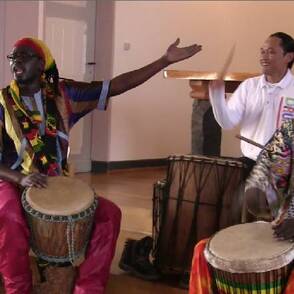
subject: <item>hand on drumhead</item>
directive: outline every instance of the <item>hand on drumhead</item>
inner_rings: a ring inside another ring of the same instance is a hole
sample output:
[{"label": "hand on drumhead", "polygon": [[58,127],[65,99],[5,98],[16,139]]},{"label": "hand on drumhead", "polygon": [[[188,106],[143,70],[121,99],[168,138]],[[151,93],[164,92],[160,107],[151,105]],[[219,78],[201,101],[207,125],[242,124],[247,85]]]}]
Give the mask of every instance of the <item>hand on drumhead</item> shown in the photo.
[{"label": "hand on drumhead", "polygon": [[178,37],[177,40],[169,46],[164,56],[167,62],[170,64],[186,59],[190,57],[191,57],[203,49],[201,45],[194,44],[190,46],[179,48],[178,46],[180,42],[180,40]]},{"label": "hand on drumhead", "polygon": [[290,219],[285,219],[282,223],[274,227],[273,228],[275,237],[280,240],[290,240],[292,243],[294,240],[294,218],[288,218]]},{"label": "hand on drumhead", "polygon": [[25,176],[23,176],[20,180],[19,184],[23,187],[29,187],[46,188],[47,186],[47,176],[44,175],[39,173],[32,173],[32,174]]},{"label": "hand on drumhead", "polygon": [[245,203],[247,207],[248,212],[260,220],[265,220],[267,221],[271,220],[271,214],[270,209],[267,202],[265,192],[264,192],[258,188],[253,187],[255,188],[250,188],[246,190],[245,195]]}]

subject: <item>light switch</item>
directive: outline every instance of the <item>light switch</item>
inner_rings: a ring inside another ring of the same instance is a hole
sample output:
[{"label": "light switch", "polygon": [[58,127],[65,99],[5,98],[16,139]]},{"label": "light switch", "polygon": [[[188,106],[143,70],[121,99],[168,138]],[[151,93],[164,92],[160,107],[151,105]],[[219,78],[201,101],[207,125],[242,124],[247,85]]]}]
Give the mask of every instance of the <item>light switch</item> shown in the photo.
[{"label": "light switch", "polygon": [[126,51],[130,50],[131,44],[128,42],[124,42],[123,47],[124,50]]}]

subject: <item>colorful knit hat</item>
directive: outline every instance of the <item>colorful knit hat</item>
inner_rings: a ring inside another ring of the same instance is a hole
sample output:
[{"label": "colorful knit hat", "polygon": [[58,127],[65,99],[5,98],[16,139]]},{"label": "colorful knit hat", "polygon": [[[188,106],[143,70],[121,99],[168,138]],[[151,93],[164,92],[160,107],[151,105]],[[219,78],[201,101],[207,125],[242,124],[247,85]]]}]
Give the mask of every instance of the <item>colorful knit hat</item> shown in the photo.
[{"label": "colorful knit hat", "polygon": [[14,45],[15,48],[22,46],[25,46],[30,48],[45,61],[45,72],[49,70],[50,70],[50,68],[54,66],[56,67],[55,61],[49,49],[46,44],[42,41],[38,39],[29,37],[30,38],[26,37],[21,39],[17,41]]},{"label": "colorful knit hat", "polygon": [[20,47],[21,46],[25,46],[31,48],[36,54],[42,58],[45,64],[44,72],[45,76],[45,80],[46,79],[48,83],[53,84],[53,86],[56,92],[58,92],[58,87],[59,75],[57,67],[54,59],[47,45],[42,41],[38,39],[30,37],[27,37],[20,39],[14,44],[14,48]]}]

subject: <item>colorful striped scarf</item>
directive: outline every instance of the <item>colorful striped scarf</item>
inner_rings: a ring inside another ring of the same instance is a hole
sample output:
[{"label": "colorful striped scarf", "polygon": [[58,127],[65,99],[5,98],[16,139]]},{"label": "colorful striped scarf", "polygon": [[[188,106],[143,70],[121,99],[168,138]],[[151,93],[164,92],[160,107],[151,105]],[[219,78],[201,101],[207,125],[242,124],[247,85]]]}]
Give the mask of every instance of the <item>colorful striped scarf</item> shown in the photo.
[{"label": "colorful striped scarf", "polygon": [[44,112],[46,113],[45,124],[45,134],[41,135],[39,129],[39,125],[42,121],[39,111],[31,111],[25,108],[19,96],[19,90],[15,81],[12,81],[10,85],[10,90],[8,93],[8,100],[14,111],[23,134],[26,138],[34,152],[34,161],[39,171],[40,172],[49,176],[55,176],[61,174],[57,162],[57,151],[56,147],[57,125],[57,110],[54,99],[55,99],[55,95],[49,85],[45,83],[45,87],[43,90],[43,98]]}]

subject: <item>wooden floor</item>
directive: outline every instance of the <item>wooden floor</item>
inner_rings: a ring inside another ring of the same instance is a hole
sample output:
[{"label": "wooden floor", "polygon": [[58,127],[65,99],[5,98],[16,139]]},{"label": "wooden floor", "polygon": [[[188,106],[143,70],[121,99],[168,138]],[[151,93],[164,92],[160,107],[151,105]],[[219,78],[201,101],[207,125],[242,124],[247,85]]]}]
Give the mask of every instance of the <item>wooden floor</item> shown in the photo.
[{"label": "wooden floor", "polygon": [[134,294],[140,293],[141,294],[153,293],[164,294],[181,294],[188,293],[188,291],[173,287],[162,282],[147,282],[129,275],[125,273],[118,268],[118,262],[121,255],[124,243],[127,238],[139,239],[147,235],[152,235],[152,205],[153,185],[156,181],[165,178],[165,168],[146,168],[144,169],[138,169],[121,171],[117,171],[105,174],[96,174],[84,173],[75,175],[79,178],[90,184],[98,194],[116,203],[122,209],[122,224],[116,252],[112,265],[111,272],[111,276],[107,288],[106,294],[119,294],[123,293]]}]

